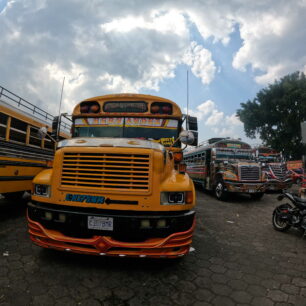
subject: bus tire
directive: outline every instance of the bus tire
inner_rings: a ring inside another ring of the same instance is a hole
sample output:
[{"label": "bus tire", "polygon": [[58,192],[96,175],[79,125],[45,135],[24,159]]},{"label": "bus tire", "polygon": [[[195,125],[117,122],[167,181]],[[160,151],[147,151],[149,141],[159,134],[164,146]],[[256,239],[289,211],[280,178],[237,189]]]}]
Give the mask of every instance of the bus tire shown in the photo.
[{"label": "bus tire", "polygon": [[254,193],[250,194],[252,200],[259,200],[263,197],[264,193],[262,192],[257,192],[259,193]]},{"label": "bus tire", "polygon": [[225,186],[223,181],[222,180],[218,180],[216,183],[214,191],[215,191],[215,195],[218,200],[222,201],[226,201],[228,197],[228,192],[225,191]]},{"label": "bus tire", "polygon": [[5,197],[5,199],[9,201],[13,201],[21,199],[24,194],[24,191],[19,191],[21,192],[13,192],[1,194]]}]

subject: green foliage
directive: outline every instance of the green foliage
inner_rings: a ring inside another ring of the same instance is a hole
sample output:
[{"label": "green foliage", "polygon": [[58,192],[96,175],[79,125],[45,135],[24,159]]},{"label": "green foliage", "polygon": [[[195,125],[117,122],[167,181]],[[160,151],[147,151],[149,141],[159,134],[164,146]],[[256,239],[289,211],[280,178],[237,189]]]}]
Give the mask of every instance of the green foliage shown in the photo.
[{"label": "green foliage", "polygon": [[301,132],[300,123],[306,120],[306,78],[304,73],[296,72],[284,77],[280,80],[259,91],[253,101],[248,100],[246,103],[241,103],[241,109],[237,110],[237,115],[244,124],[244,129],[247,136],[254,139],[256,135],[259,135],[264,144],[284,153],[287,158],[300,159],[302,155],[306,155],[306,146],[301,144]]}]

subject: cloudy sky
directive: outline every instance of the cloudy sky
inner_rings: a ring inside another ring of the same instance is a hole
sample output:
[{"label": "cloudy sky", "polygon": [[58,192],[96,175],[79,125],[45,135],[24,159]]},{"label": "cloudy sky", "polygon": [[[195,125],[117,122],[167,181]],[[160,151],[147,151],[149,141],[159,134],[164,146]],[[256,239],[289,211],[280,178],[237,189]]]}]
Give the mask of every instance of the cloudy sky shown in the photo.
[{"label": "cloudy sky", "polygon": [[186,75],[189,70],[190,112],[199,117],[200,140],[218,136],[240,137],[246,141],[241,122],[234,116],[241,103],[253,98],[259,90],[280,77],[298,70],[306,72],[306,0],[190,0],[94,0],[90,1],[74,0],[0,0],[0,85],[53,113],[57,113],[62,81],[65,75],[63,110],[70,112],[74,104],[86,98],[110,93],[135,92],[162,96],[177,102],[182,108],[186,108]]}]

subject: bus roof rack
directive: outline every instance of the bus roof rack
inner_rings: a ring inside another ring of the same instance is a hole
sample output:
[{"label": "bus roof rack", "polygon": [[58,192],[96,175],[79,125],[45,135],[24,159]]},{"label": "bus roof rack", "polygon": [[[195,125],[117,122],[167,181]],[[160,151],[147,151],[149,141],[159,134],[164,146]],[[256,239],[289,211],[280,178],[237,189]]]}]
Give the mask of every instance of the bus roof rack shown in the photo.
[{"label": "bus roof rack", "polygon": [[[37,118],[37,119],[42,120],[48,124],[49,125],[51,125],[53,121],[55,116],[54,116],[33,104],[24,99],[3,87],[1,85],[0,88],[0,99],[5,103],[7,103],[13,107],[16,108],[21,111],[31,115]],[[65,122],[61,122],[61,126],[64,130],[69,131],[70,129],[70,125]]]},{"label": "bus roof rack", "polygon": [[212,144],[219,141],[226,139],[231,139],[228,137],[224,138],[226,137],[220,137],[222,138],[218,137],[220,138],[212,138],[208,139],[208,144]]}]

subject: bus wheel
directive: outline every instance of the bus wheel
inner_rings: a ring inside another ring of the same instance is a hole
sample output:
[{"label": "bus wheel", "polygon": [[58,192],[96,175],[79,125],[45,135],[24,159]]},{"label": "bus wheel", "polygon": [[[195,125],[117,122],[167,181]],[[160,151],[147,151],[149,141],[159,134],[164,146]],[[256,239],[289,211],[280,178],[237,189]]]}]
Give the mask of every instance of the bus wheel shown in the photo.
[{"label": "bus wheel", "polygon": [[260,192],[251,194],[250,193],[251,199],[255,200],[259,200],[263,197],[264,193],[263,192]]},{"label": "bus wheel", "polygon": [[24,191],[19,191],[21,192],[14,192],[6,193],[2,194],[5,198],[6,199],[10,201],[12,201],[16,200],[21,199],[24,193]]},{"label": "bus wheel", "polygon": [[228,195],[229,194],[225,191],[225,187],[223,181],[219,180],[219,182],[218,180],[215,186],[215,194],[218,200],[225,201],[227,199]]}]

